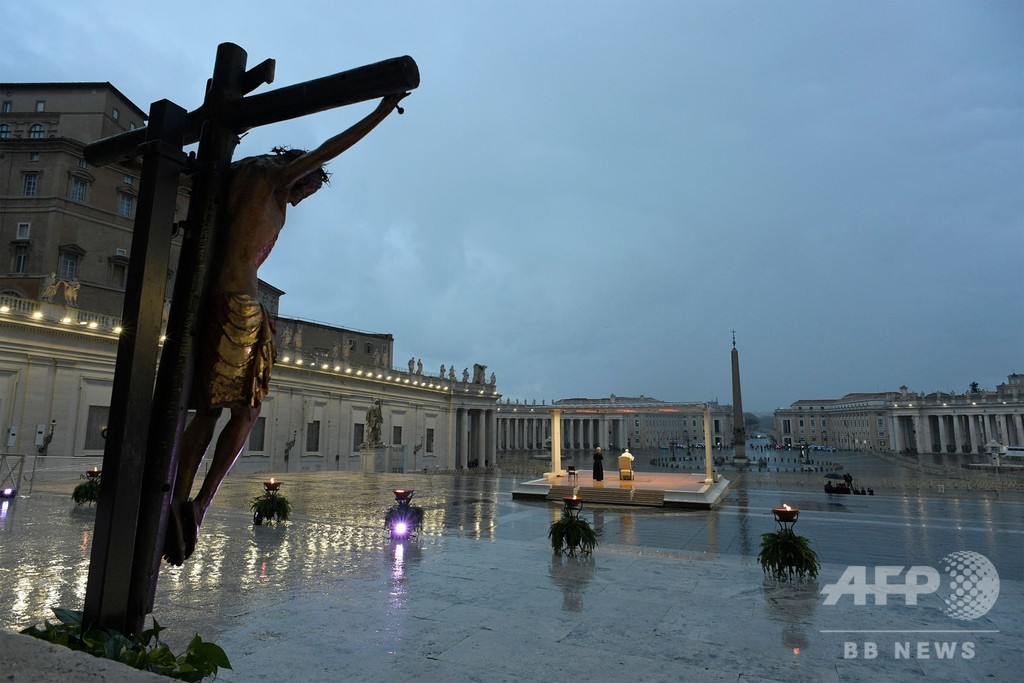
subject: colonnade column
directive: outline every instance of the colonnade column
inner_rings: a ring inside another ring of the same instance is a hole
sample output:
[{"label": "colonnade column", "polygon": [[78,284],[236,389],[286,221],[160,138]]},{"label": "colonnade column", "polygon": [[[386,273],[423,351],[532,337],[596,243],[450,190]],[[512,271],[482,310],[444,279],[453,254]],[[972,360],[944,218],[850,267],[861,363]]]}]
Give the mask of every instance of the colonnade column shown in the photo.
[{"label": "colonnade column", "polygon": [[484,432],[484,447],[485,457],[491,466],[497,466],[496,451],[496,411],[492,409],[483,410]]},{"label": "colonnade column", "polygon": [[1019,414],[1012,415],[1016,433],[1015,436],[1015,442],[1006,445],[1020,446],[1024,444],[1024,417]]},{"label": "colonnade column", "polygon": [[472,440],[471,451],[476,457],[477,467],[482,468],[487,467],[484,437],[484,428],[482,411],[478,409],[470,409],[470,416],[471,432]]},{"label": "colonnade column", "polygon": [[963,441],[962,416],[954,414],[953,417],[953,428],[954,448],[957,453],[962,453],[964,444]]},{"label": "colonnade column", "polygon": [[974,415],[969,415],[967,418],[967,425],[971,432],[971,453],[978,453],[978,444],[982,442],[978,438],[978,416]]},{"label": "colonnade column", "polygon": [[545,476],[560,476],[564,475],[561,465],[562,427],[562,423],[561,419],[562,411],[558,409],[551,409],[551,471],[545,474]]},{"label": "colonnade column", "polygon": [[468,467],[468,450],[469,446],[468,435],[468,414],[467,410],[459,407],[457,421],[457,468],[463,469]]}]

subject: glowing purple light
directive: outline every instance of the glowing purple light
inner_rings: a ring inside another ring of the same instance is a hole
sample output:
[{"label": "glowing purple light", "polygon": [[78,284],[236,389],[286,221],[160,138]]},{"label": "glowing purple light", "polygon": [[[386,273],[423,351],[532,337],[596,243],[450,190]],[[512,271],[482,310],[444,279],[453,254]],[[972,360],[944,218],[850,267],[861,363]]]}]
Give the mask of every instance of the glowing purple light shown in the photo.
[{"label": "glowing purple light", "polygon": [[15,493],[15,489],[8,487],[9,488],[4,488],[0,494],[3,497],[8,498],[13,497],[14,493]]},{"label": "glowing purple light", "polygon": [[405,536],[408,531],[408,527],[405,521],[398,521],[394,526],[393,530],[395,535],[400,536]]}]

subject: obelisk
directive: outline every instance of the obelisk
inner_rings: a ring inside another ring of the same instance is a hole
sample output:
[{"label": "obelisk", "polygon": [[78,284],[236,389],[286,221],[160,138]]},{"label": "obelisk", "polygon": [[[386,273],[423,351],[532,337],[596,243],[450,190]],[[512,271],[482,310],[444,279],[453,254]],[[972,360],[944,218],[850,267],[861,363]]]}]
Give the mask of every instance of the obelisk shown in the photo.
[{"label": "obelisk", "polygon": [[731,352],[732,370],[733,416],[733,426],[734,464],[741,465],[750,464],[745,452],[745,442],[746,436],[741,393],[739,362],[738,351],[736,347],[735,330],[732,334],[733,347]]}]

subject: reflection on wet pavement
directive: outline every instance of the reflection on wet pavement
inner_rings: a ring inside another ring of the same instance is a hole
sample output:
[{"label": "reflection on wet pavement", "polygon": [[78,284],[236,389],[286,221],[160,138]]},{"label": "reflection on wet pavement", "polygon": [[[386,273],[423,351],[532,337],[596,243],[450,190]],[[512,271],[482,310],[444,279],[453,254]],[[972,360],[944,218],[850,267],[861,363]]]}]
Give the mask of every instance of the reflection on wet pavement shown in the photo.
[{"label": "reflection on wet pavement", "polygon": [[[814,589],[765,588],[755,561],[761,534],[776,529],[770,509],[785,501],[803,510],[797,531],[809,537],[825,565],[856,564],[936,565],[948,553],[969,548],[990,558],[1007,586],[1024,578],[1022,504],[981,498],[874,496],[838,501],[822,492],[734,488],[723,505],[712,512],[588,505],[583,511],[599,534],[599,546],[591,558],[551,556],[546,530],[561,511],[558,504],[512,500],[513,478],[414,474],[296,473],[276,475],[293,506],[291,522],[253,526],[249,505],[266,475],[233,476],[226,482],[207,517],[195,555],[181,568],[162,568],[155,611],[162,624],[185,628],[167,639],[177,650],[195,631],[210,639],[226,638],[250,667],[224,680],[247,680],[253,666],[277,666],[266,661],[276,644],[290,643],[288,630],[345,628],[345,645],[331,641],[332,657],[360,657],[361,648],[387,655],[410,648],[434,662],[450,658],[469,663],[477,647],[510,645],[478,627],[530,629],[531,619],[567,643],[623,643],[612,624],[622,614],[659,624],[659,638],[688,633],[681,656],[695,666],[715,647],[715,627],[693,634],[685,620],[712,614],[723,604],[778,626],[752,639],[769,651],[785,650],[775,675],[796,671],[814,681],[804,662],[813,650],[821,622],[839,613],[820,607]],[[75,505],[67,493],[46,492],[8,501],[0,513],[0,610],[5,628],[21,628],[49,617],[52,605],[79,609],[84,598],[95,512]],[[401,543],[388,540],[383,521],[396,487],[412,488],[426,515],[418,538]],[[367,663],[349,677],[377,680]],[[630,646],[658,659],[657,648],[630,641]],[[540,633],[523,636],[536,647],[545,647]],[[644,669],[655,679],[672,668]],[[388,669],[416,675],[394,661]],[[440,670],[459,679],[464,669]]]}]

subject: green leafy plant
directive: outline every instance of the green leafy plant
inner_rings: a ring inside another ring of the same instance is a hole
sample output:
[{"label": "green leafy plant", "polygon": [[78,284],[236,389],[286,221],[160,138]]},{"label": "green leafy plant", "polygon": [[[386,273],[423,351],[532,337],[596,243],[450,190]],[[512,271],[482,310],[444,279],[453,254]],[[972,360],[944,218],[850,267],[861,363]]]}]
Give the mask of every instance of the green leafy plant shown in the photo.
[{"label": "green leafy plant", "polygon": [[548,536],[554,553],[562,552],[570,556],[576,556],[577,551],[583,556],[591,554],[597,543],[596,533],[586,518],[563,511],[561,518],[553,522],[550,527]]},{"label": "green leafy plant", "polygon": [[254,523],[261,524],[265,521],[269,523],[275,520],[279,522],[288,521],[291,511],[291,505],[286,497],[276,492],[267,492],[253,498],[251,502],[251,509],[253,513]]},{"label": "green leafy plant", "polygon": [[782,580],[813,578],[817,576],[820,565],[816,552],[811,548],[809,539],[795,534],[791,529],[783,529],[776,532],[761,534],[762,542],[758,560],[765,573]]},{"label": "green leafy plant", "polygon": [[97,502],[99,497],[100,481],[100,477],[89,477],[73,489],[72,496],[76,504],[81,505],[84,503],[88,503],[92,504]]},{"label": "green leafy plant", "polygon": [[131,639],[115,631],[107,630],[88,630],[83,633],[81,612],[57,608],[52,608],[58,622],[45,621],[43,626],[38,625],[23,629],[21,633],[99,657],[117,661],[130,667],[185,681],[198,682],[209,676],[215,676],[220,668],[231,669],[227,655],[222,648],[213,643],[204,641],[196,634],[182,654],[175,656],[168,646],[160,640],[159,635],[165,629],[153,618],[153,628],[143,631],[136,639]]}]

